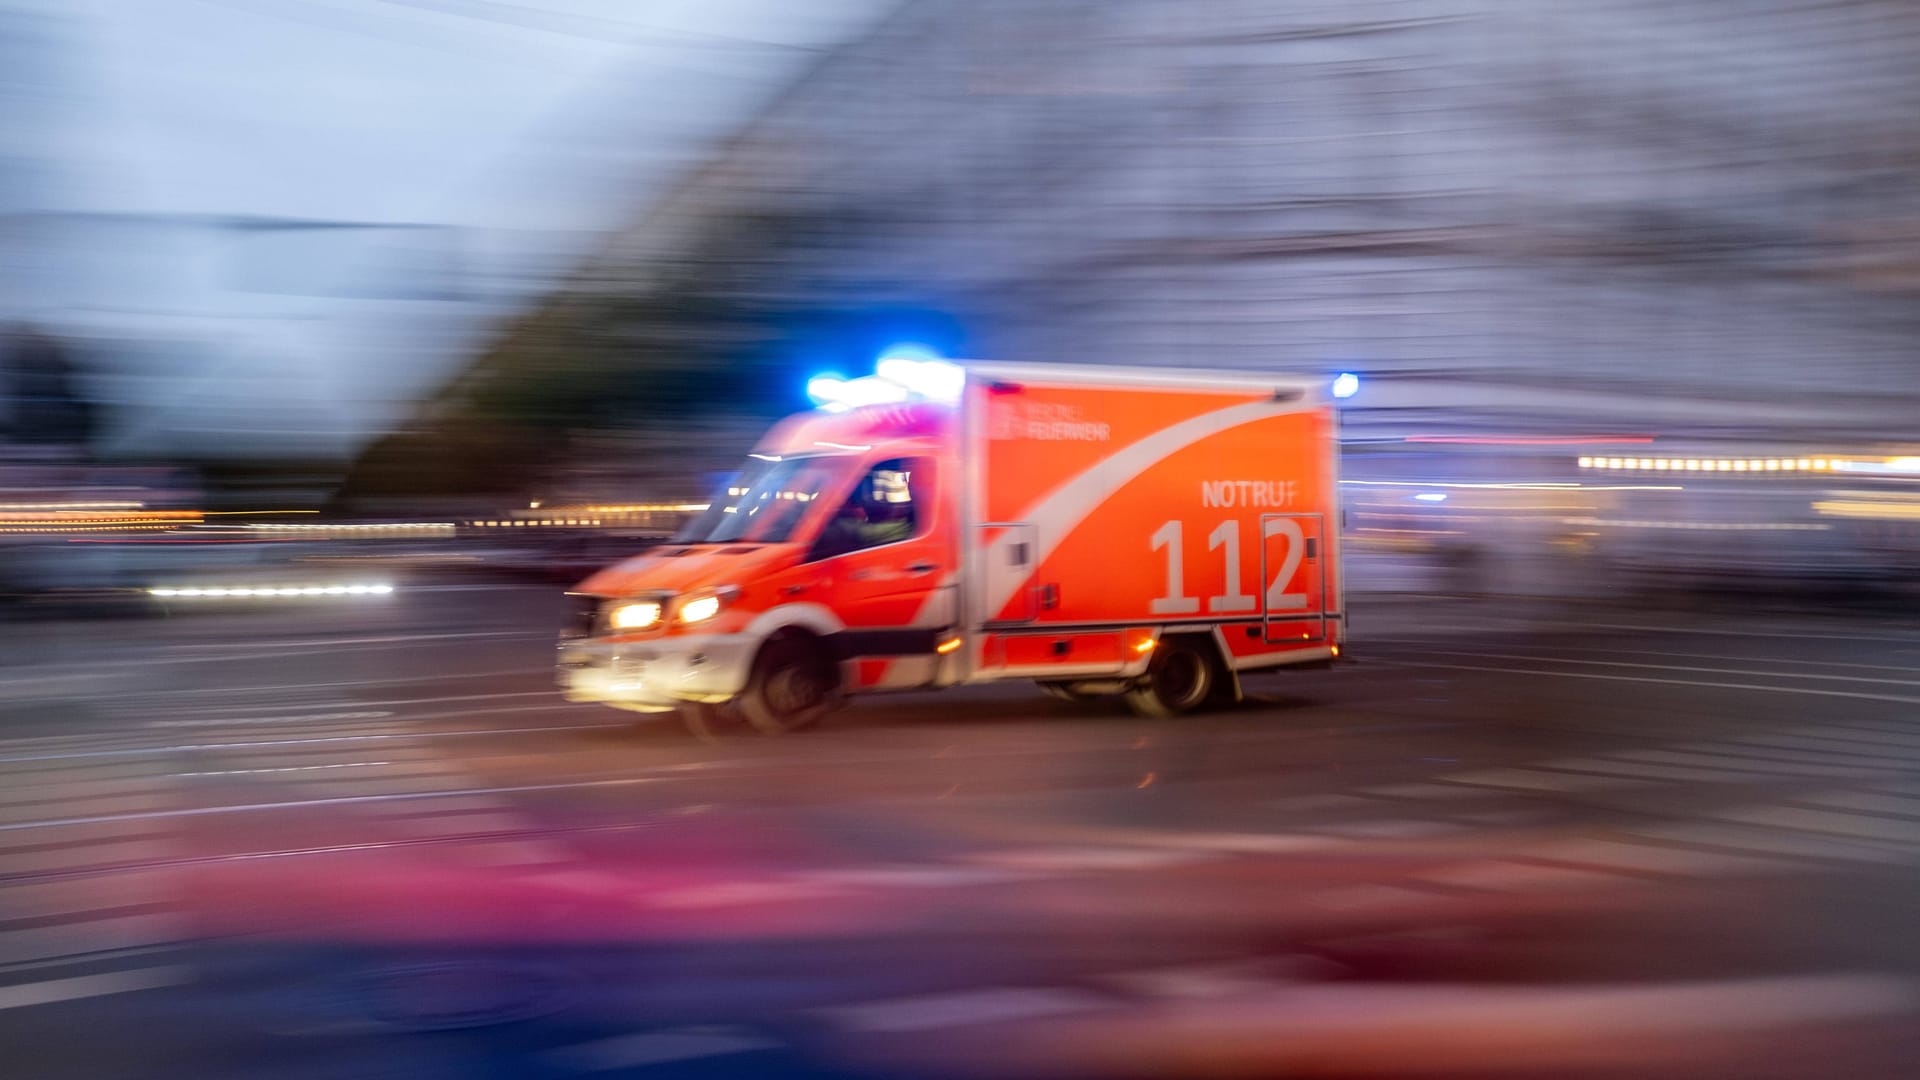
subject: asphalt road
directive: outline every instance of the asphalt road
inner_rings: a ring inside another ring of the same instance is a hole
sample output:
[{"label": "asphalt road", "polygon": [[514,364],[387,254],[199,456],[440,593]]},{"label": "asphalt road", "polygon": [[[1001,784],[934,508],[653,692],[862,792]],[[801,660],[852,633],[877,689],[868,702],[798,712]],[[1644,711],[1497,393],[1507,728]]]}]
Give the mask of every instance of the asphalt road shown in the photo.
[{"label": "asphalt road", "polygon": [[557,597],[547,588],[440,585],[374,598],[0,624],[0,1044],[10,1077],[1072,1076],[1906,1077],[1920,1060],[1920,873],[1920,620],[1899,613],[1670,609],[1372,598],[1356,603],[1352,665],[1268,679],[1244,708],[1176,721],[1141,721],[1110,705],[1058,703],[1023,685],[871,700],[802,737],[700,743],[667,726],[557,700],[549,673]]}]

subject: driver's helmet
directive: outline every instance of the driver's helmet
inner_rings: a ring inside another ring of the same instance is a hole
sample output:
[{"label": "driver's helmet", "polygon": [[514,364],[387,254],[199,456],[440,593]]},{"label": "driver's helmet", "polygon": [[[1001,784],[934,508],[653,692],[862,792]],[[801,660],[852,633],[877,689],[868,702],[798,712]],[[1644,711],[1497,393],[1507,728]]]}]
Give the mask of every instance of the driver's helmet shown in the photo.
[{"label": "driver's helmet", "polygon": [[910,472],[903,470],[874,470],[870,476],[865,500],[870,520],[895,520],[910,516],[912,497],[910,486]]}]

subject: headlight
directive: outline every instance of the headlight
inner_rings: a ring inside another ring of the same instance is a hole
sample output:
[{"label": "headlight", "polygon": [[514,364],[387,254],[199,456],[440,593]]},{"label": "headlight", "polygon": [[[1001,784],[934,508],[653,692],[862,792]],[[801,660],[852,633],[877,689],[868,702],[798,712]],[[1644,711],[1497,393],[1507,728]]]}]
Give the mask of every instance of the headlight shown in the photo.
[{"label": "headlight", "polygon": [[682,602],[678,609],[677,617],[683,623],[690,624],[702,622],[712,618],[722,610],[728,601],[738,595],[739,589],[732,587],[728,587],[697,595]]},{"label": "headlight", "polygon": [[617,603],[607,610],[606,623],[613,630],[634,630],[643,629],[656,625],[660,620],[663,606],[657,601],[646,600]]}]

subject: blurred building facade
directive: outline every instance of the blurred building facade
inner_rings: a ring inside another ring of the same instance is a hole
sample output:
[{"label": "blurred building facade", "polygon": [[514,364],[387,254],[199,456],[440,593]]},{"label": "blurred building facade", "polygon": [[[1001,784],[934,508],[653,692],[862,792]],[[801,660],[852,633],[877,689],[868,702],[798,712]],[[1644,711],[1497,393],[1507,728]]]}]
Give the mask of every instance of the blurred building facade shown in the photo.
[{"label": "blurred building facade", "polygon": [[[750,288],[796,310],[907,302],[955,312],[976,354],[1030,359],[1365,371],[1371,415],[1421,426],[1548,415],[1567,423],[1899,435],[1920,402],[1920,192],[1913,161],[1920,148],[1920,9],[1896,3],[1423,0],[1277,5],[1248,0],[917,0],[870,40],[840,52],[630,228],[574,289],[634,293],[717,256],[750,261]],[[802,236],[725,235],[727,222],[797,222]]]}]

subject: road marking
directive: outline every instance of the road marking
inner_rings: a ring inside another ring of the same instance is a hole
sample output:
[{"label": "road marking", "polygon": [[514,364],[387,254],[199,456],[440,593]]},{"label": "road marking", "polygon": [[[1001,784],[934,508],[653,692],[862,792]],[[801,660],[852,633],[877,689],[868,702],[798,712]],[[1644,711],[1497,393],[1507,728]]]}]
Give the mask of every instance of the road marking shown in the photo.
[{"label": "road marking", "polygon": [[1727,855],[1654,845],[1593,838],[1580,838],[1529,846],[1522,850],[1525,857],[1621,870],[1694,877],[1706,877],[1777,870],[1785,865],[1778,860],[1749,856]]},{"label": "road marking", "polygon": [[[1920,642],[1920,637],[1897,637],[1881,635],[1839,634],[1829,632],[1824,628],[1792,631],[1717,630],[1708,628],[1669,625],[1621,624],[1582,621],[1579,625],[1584,629],[1610,629],[1705,636],[1772,638],[1786,638],[1803,641],[1811,639],[1828,641],[1843,640],[1868,641],[1912,645]],[[1485,626],[1436,625],[1430,629],[1442,631],[1450,630],[1472,632],[1481,632],[1492,627]],[[1531,623],[1522,623],[1529,630],[1535,629]],[[1508,619],[1506,623],[1511,624],[1516,621]]]},{"label": "road marking", "polygon": [[645,776],[485,788],[470,788],[447,791],[426,791],[330,797],[276,802],[182,808],[144,813],[98,815],[52,820],[0,824],[0,832],[82,825],[193,817],[315,807],[427,800],[453,795],[476,796],[628,786],[671,782],[679,777]]},{"label": "road marking", "polygon": [[435,802],[432,806],[413,809],[408,812],[408,819],[423,819],[434,817],[462,815],[477,812],[490,812],[502,809],[504,805],[501,800],[487,797],[471,797],[449,796]]},{"label": "road marking", "polygon": [[1451,784],[1495,788],[1573,793],[1644,786],[1643,782],[1619,777],[1605,777],[1583,774],[1548,772],[1526,768],[1492,768],[1444,775],[1436,779]]},{"label": "road marking", "polygon": [[148,774],[101,781],[77,780],[51,780],[25,784],[14,782],[10,777],[0,777],[0,790],[11,796],[0,803],[0,807],[68,801],[165,795],[170,789],[167,783],[170,774]]},{"label": "road marking", "polygon": [[[526,638],[549,638],[550,634],[536,633],[526,630],[507,631],[445,632],[340,638],[283,639],[250,643],[252,647],[270,649],[321,647],[348,644],[391,644],[407,642],[511,637]],[[186,643],[167,645],[168,649],[189,650],[232,648],[233,642],[222,641],[207,643]]]},{"label": "road marking", "polygon": [[175,801],[169,793],[124,795],[71,800],[51,800],[35,803],[8,804],[0,807],[0,829],[10,828],[16,823],[36,820],[51,810],[60,810],[77,805],[83,805],[102,814],[133,814],[158,811]]},{"label": "road marking", "polygon": [[1414,782],[1358,789],[1363,794],[1394,798],[1431,799],[1460,799],[1483,797],[1485,793],[1473,791],[1464,787],[1441,783]]},{"label": "road marking", "polygon": [[442,703],[468,701],[493,701],[511,698],[538,697],[549,698],[556,707],[568,704],[555,689],[441,696],[422,698],[381,700],[382,701],[315,703],[314,708],[339,708],[357,706],[369,707]]},{"label": "road marking", "polygon": [[[250,650],[215,655],[130,657],[114,658],[110,663],[119,671],[140,667],[159,667],[213,663],[229,663],[251,660],[271,660],[369,648],[384,644],[412,642],[418,647],[451,643],[465,637],[512,637],[530,640],[552,640],[551,635],[536,635],[514,631],[455,635],[425,635],[396,637],[385,639],[359,639],[322,647],[298,647],[294,645],[272,645],[255,643]],[[97,685],[100,676],[97,668],[90,670],[57,671],[38,677],[47,680],[70,679]],[[170,650],[232,648],[233,642],[169,645]]]},{"label": "road marking", "polygon": [[535,831],[538,827],[529,818],[516,813],[493,812],[451,816],[415,817],[395,817],[386,819],[388,824],[405,833],[420,836],[454,836],[484,833],[523,832]]},{"label": "road marking", "polygon": [[1632,835],[1673,842],[1828,861],[1859,861],[1877,863],[1898,863],[1906,861],[1907,856],[1884,845],[1784,833],[1777,829],[1708,822],[1688,822],[1638,827],[1630,831]]},{"label": "road marking", "polygon": [[9,850],[0,852],[0,866],[9,875],[15,875],[87,868],[103,868],[129,864],[154,862],[167,858],[177,850],[174,844],[159,842],[129,842],[125,843],[87,845],[75,847],[51,847],[46,850],[31,851]]},{"label": "road marking", "polygon": [[156,720],[147,722],[150,727],[173,728],[223,726],[307,722],[328,722],[348,720],[367,720],[391,717],[395,713],[385,710],[340,712],[183,720]]},{"label": "road marking", "polygon": [[393,774],[381,777],[363,778],[350,774],[318,776],[307,779],[302,786],[315,792],[324,791],[345,797],[352,796],[378,795],[395,790],[397,784],[411,794],[469,790],[472,777],[435,774]]},{"label": "road marking", "polygon": [[124,842],[140,842],[163,843],[173,840],[178,834],[163,827],[127,828],[112,824],[80,824],[53,829],[36,835],[14,838],[8,843],[0,845],[0,859],[11,858],[14,854],[55,848],[78,849],[90,846]]},{"label": "road marking", "polygon": [[186,984],[191,981],[191,972],[185,966],[170,966],[73,977],[34,983],[0,986],[0,1009],[13,1009]]},{"label": "road marking", "polygon": [[1901,765],[1909,767],[1920,763],[1920,750],[1869,743],[1856,743],[1837,740],[1827,737],[1816,737],[1796,735],[1763,735],[1734,738],[1730,741],[1740,744],[1770,747],[1776,749],[1804,750],[1829,753],[1849,752],[1879,760],[1883,768]]},{"label": "road marking", "polygon": [[1709,815],[1717,819],[1789,829],[1810,833],[1837,835],[1848,838],[1884,841],[1904,845],[1920,844],[1920,821],[1891,819],[1882,817],[1826,810],[1814,810],[1783,806],[1754,806],[1718,811]]},{"label": "road marking", "polygon": [[610,1038],[569,1047],[549,1053],[546,1057],[555,1064],[578,1072],[598,1072],[648,1066],[782,1048],[784,1043],[734,1028],[657,1031]]},{"label": "road marking", "polygon": [[1028,870],[1063,871],[1135,870],[1205,861],[1215,856],[1202,850],[1147,849],[1087,846],[1012,850],[979,853],[965,856],[965,861]]},{"label": "road marking", "polygon": [[1669,665],[1635,662],[1586,660],[1560,656],[1544,657],[1524,654],[1442,649],[1429,649],[1428,653],[1436,655],[1601,667],[1625,668],[1642,670],[1734,675],[1757,677],[1894,685],[1920,688],[1920,680],[1802,673],[1780,673],[1753,670],[1681,665]]},{"label": "road marking", "polygon": [[1325,810],[1358,809],[1369,810],[1378,808],[1378,802],[1353,794],[1337,793],[1324,793],[1298,796],[1268,801],[1265,805],[1273,809],[1291,812],[1311,812]]},{"label": "road marking", "polygon": [[1444,885],[1494,891],[1514,891],[1592,888],[1600,884],[1615,885],[1636,879],[1608,870],[1541,865],[1503,860],[1484,860],[1416,875],[1422,880]]},{"label": "road marking", "polygon": [[296,773],[353,768],[387,767],[395,764],[390,761],[373,761],[369,762],[349,762],[318,765],[265,767],[196,772],[186,772],[173,774],[179,777],[207,777]]},{"label": "road marking", "polygon": [[1802,797],[1799,801],[1850,810],[1906,816],[1920,818],[1920,799],[1888,795],[1851,792],[1838,792],[1827,794]]},{"label": "road marking", "polygon": [[601,723],[592,724],[555,725],[523,728],[504,728],[451,731],[427,731],[348,735],[204,744],[192,744],[91,751],[74,751],[0,758],[0,764],[149,756],[203,751],[326,745],[361,742],[415,739],[420,740],[524,734],[539,734],[586,730],[626,729],[631,723]]},{"label": "road marking", "polygon": [[1920,749],[1920,735],[1907,734],[1873,729],[1832,727],[1805,727],[1789,731],[1790,735],[1831,740],[1836,742],[1883,745]]},{"label": "road marking", "polygon": [[70,956],[180,941],[186,936],[183,922],[177,914],[142,914],[82,921],[28,929],[10,930],[0,934],[0,962],[9,964],[60,956]]},{"label": "road marking", "polygon": [[[1584,647],[1580,650],[1583,655],[1599,654],[1660,657],[1670,659],[1696,659],[1741,662],[1790,664],[1802,667],[1838,668],[1920,673],[1920,667],[1904,665],[1872,664],[1812,660],[1799,657],[1787,658],[1773,658],[1748,655],[1705,654],[1667,650],[1646,650]],[[1408,646],[1426,652],[1444,649],[1459,642],[1433,639],[1383,638],[1368,635],[1369,642]],[[1553,653],[1559,646],[1537,646],[1503,642],[1500,647],[1538,650],[1542,655],[1526,654],[1525,659],[1549,662],[1565,655]]]},{"label": "road marking", "polygon": [[172,897],[171,878],[153,870],[113,875],[94,882],[46,882],[0,886],[0,924],[7,920],[71,915],[155,905]]},{"label": "road marking", "polygon": [[1455,823],[1417,820],[1376,820],[1311,826],[1314,832],[1352,839],[1386,839],[1415,840],[1455,834],[1465,831],[1465,827]]},{"label": "road marking", "polygon": [[[535,667],[489,668],[483,671],[470,673],[456,671],[452,673],[304,683],[269,684],[265,683],[228,686],[183,688],[157,692],[162,696],[170,698],[198,695],[258,693],[275,693],[288,691],[405,684],[409,683],[454,682],[477,677],[496,677],[504,675],[552,675],[552,665],[542,665]],[[232,708],[248,706],[215,706],[221,708]]]},{"label": "road marking", "polygon": [[846,1030],[873,1033],[907,1032],[1103,1011],[1116,1008],[1118,1003],[1108,997],[1071,989],[1002,987],[909,997],[818,1010],[814,1013]]},{"label": "road marking", "polygon": [[1884,768],[1778,761],[1736,756],[1728,754],[1666,750],[1631,750],[1617,752],[1609,756],[1609,760],[1626,760],[1685,766],[1716,766],[1738,772],[1817,777],[1846,777],[1870,775],[1882,772]]},{"label": "road marking", "polygon": [[1739,781],[1752,782],[1762,779],[1754,773],[1667,765],[1643,764],[1606,758],[1586,758],[1555,759],[1541,763],[1541,768],[1569,770],[1606,775],[1668,780],[1723,781]]},{"label": "road marking", "polygon": [[1920,697],[1916,697],[1848,691],[1697,680],[1688,680],[1582,672],[1553,671],[1472,665],[1446,664],[1398,660],[1373,660],[1376,664],[1399,667],[1514,674],[1558,678],[1566,678],[1682,686],[1702,688],[1747,690],[1774,693],[1880,701],[1907,704],[1920,704]]},{"label": "road marking", "polygon": [[[66,784],[94,781],[122,783],[144,779],[157,779],[165,775],[164,769],[149,762],[93,762],[89,761],[67,762],[34,762],[28,761],[0,767],[0,783],[9,788],[51,783]],[[57,750],[71,748],[70,743],[68,747],[33,747],[32,750]]]},{"label": "road marking", "polygon": [[1779,747],[1760,741],[1763,736],[1753,736],[1738,742],[1730,740],[1715,742],[1680,744],[1675,748],[1681,751],[1726,756],[1731,760],[1756,760],[1796,764],[1807,763],[1852,768],[1877,767],[1876,771],[1884,771],[1886,762],[1884,758],[1870,754],[1815,751],[1793,746]]},{"label": "road marking", "polygon": [[797,875],[801,880],[836,886],[891,888],[950,888],[1031,880],[1038,875],[1034,873],[983,867],[978,868],[900,865],[857,869],[810,871]]},{"label": "road marking", "polygon": [[845,896],[850,890],[840,885],[794,878],[727,882],[657,891],[644,896],[644,902],[653,907],[674,910],[753,904],[781,903],[827,900]]}]

